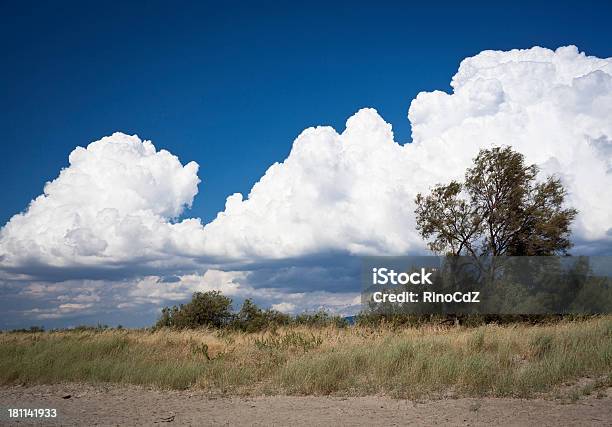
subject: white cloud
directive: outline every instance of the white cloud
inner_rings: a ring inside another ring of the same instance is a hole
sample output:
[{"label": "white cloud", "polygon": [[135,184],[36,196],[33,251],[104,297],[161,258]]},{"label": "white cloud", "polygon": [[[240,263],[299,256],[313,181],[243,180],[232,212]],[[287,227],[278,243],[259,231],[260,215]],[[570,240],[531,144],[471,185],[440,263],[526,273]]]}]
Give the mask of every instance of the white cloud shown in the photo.
[{"label": "white cloud", "polygon": [[[324,309],[333,313],[352,314],[360,310],[360,292],[340,292],[336,290],[324,291],[296,292],[289,287],[275,288],[256,286],[256,280],[251,279],[252,272],[236,271],[223,271],[211,269],[202,274],[192,274],[175,277],[172,282],[167,282],[156,276],[150,276],[136,282],[128,292],[125,298],[135,304],[146,304],[169,305],[188,300],[194,292],[203,292],[217,290],[237,301],[241,301],[247,298],[254,299],[257,304],[264,307],[270,307],[280,311],[294,313]],[[234,309],[239,309],[239,305],[235,305]]]},{"label": "white cloud", "polygon": [[272,309],[285,313],[293,313],[297,307],[293,304],[288,302],[280,302],[282,303],[273,304],[271,307]]},{"label": "white cloud", "polygon": [[346,129],[341,135],[329,127],[307,128],[295,141],[288,158],[282,163],[273,165],[253,188],[245,201],[239,193],[228,197],[225,210],[212,222],[204,227],[205,249],[225,256],[251,258],[278,258],[299,256],[327,251],[347,251],[351,253],[399,253],[422,248],[422,243],[415,233],[411,201],[424,183],[426,168],[409,157],[407,148],[394,142],[391,127],[372,109],[364,109],[348,119]]},{"label": "white cloud", "polygon": [[283,163],[273,165],[253,188],[245,201],[239,193],[229,197],[224,211],[210,224],[206,225],[204,234],[207,250],[229,256],[260,257],[282,257],[336,250],[354,253],[398,254],[423,250],[423,242],[415,232],[413,199],[418,192],[427,190],[433,184],[460,177],[480,148],[495,145],[509,145],[526,155],[527,161],[541,165],[543,174],[559,174],[569,191],[568,202],[581,211],[574,227],[575,238],[582,242],[609,242],[612,223],[612,159],[612,59],[589,58],[570,45],[555,51],[541,48],[503,52],[486,51],[464,60],[452,80],[453,94],[437,91],[420,93],[410,106],[409,115],[413,132],[413,143],[402,146],[394,141],[391,127],[372,109],[362,109],[347,121],[346,129],[341,135],[328,127],[308,128],[297,138],[289,156]]},{"label": "white cloud", "polygon": [[23,314],[33,319],[40,320],[45,320],[67,318],[71,318],[80,315],[85,315],[93,306],[93,304],[66,303],[55,307],[45,308],[44,309],[36,308],[30,310],[26,310]]},{"label": "white cloud", "polygon": [[[416,194],[439,182],[461,177],[480,147],[508,144],[542,167],[544,174],[559,173],[570,192],[569,202],[581,211],[574,226],[575,239],[586,246],[609,247],[612,240],[612,159],[612,60],[587,57],[572,46],[552,50],[537,48],[500,52],[486,51],[463,61],[451,84],[454,92],[422,92],[412,101],[409,111],[414,143],[401,145],[395,142],[391,128],[373,109],[362,109],[349,119],[342,134],[329,127],[308,128],[297,138],[287,159],[271,166],[246,198],[237,193],[228,197],[224,211],[203,228],[198,218],[173,222],[192,201],[198,190],[197,163],[182,164],[173,155],[133,136],[118,133],[72,152],[69,165],[22,214],[15,215],[0,233],[0,262],[13,273],[30,273],[32,265],[70,268],[137,266],[144,276],[157,276],[160,269],[177,271],[186,266],[201,266],[202,259],[216,259],[221,269],[224,262],[248,262],[334,252],[358,254],[397,254],[424,251],[424,244],[414,229],[413,200]],[[150,290],[151,283],[138,283],[148,292],[184,292],[180,285],[165,282],[167,291]]]},{"label": "white cloud", "polygon": [[81,266],[112,266],[122,262],[139,263],[162,259],[169,254],[181,253],[174,243],[178,240],[183,247],[189,239],[182,237],[191,228],[200,229],[199,220],[189,220],[174,224],[171,220],[181,214],[184,208],[191,205],[200,181],[197,176],[198,166],[195,161],[183,166],[176,157],[164,150],[157,151],[150,141],[142,141],[137,137],[117,133],[90,144],[86,148],[78,147],[69,155],[69,166],[54,180],[46,184],[42,195],[33,200],[25,212],[12,217],[2,230],[0,236],[0,259],[4,267],[17,267],[38,264],[60,267]]},{"label": "white cloud", "polygon": [[590,242],[610,240],[606,234],[612,225],[612,174],[610,168],[610,154],[612,146],[612,60],[585,56],[572,46],[552,50],[540,48],[502,52],[487,51],[463,61],[451,84],[454,90],[452,94],[437,91],[422,93],[412,102],[409,112],[416,148],[424,151],[451,175],[465,167],[478,148],[493,144],[497,145],[506,144],[525,154],[528,161],[541,165],[543,174],[558,174],[563,180],[570,193],[568,202],[581,210],[573,229],[578,240]]},{"label": "white cloud", "polygon": [[224,295],[232,297],[241,294],[240,282],[244,280],[246,272],[229,272],[211,269],[206,271],[202,275],[194,274],[185,275],[176,277],[171,281],[164,280],[157,276],[148,276],[136,281],[127,296],[130,301],[145,303],[149,303],[153,302],[159,304],[166,301],[181,301],[188,300],[194,292],[204,292],[216,290],[221,291]]}]

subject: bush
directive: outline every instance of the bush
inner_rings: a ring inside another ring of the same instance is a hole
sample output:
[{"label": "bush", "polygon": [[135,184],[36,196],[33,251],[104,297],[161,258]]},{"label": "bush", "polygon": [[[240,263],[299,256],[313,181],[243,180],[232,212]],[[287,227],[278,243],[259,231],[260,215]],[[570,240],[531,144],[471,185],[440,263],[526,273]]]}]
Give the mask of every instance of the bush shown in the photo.
[{"label": "bush", "polygon": [[303,325],[311,327],[323,327],[332,325],[338,327],[343,327],[348,326],[348,321],[340,316],[334,316],[323,310],[318,311],[313,313],[303,313],[295,316],[293,323],[299,325]]},{"label": "bush", "polygon": [[43,326],[31,326],[27,329],[23,328],[21,329],[14,329],[10,332],[23,333],[35,333],[44,332],[45,330]]},{"label": "bush", "polygon": [[195,328],[204,326],[208,326],[218,328],[225,326],[232,320],[231,306],[232,300],[224,296],[218,291],[210,291],[208,292],[194,292],[191,302],[178,306],[168,307],[164,307],[160,318],[154,328],[168,327],[177,328]]},{"label": "bush", "polygon": [[271,327],[285,325],[289,324],[291,319],[289,315],[271,309],[263,310],[253,303],[251,299],[246,299],[243,304],[240,311],[235,316],[231,325],[234,328],[246,332],[257,332]]},{"label": "bush", "polygon": [[263,310],[250,299],[245,300],[240,310],[236,313],[232,313],[231,308],[232,299],[224,296],[218,291],[210,291],[203,293],[197,292],[193,294],[192,299],[189,303],[171,307],[164,307],[154,329],[166,327],[179,329],[203,327],[226,328],[247,332],[256,332],[280,326],[295,325],[302,325],[312,327],[321,327],[330,326],[343,327],[348,326],[348,321],[340,316],[334,316],[322,310],[314,313],[303,313],[292,318],[291,316],[272,309]]}]

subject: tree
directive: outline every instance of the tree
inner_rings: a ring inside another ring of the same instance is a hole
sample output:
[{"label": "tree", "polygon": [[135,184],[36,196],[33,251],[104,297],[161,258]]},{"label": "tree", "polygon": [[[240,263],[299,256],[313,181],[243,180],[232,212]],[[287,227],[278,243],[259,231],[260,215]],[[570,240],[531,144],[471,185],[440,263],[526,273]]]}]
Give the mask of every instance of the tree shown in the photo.
[{"label": "tree", "polygon": [[572,245],[569,239],[571,223],[577,214],[576,209],[564,207],[566,191],[557,177],[550,176],[540,183],[536,181],[539,170],[536,165],[525,166],[524,156],[508,147],[498,147],[490,149],[481,149],[474,161],[473,166],[466,171],[464,183],[453,181],[445,185],[440,184],[433,187],[428,195],[418,194],[415,200],[417,229],[433,252],[450,255],[467,255],[477,258],[483,256],[498,256],[545,255],[566,254]]},{"label": "tree", "polygon": [[243,304],[234,321],[234,326],[239,329],[249,332],[257,331],[265,328],[267,321],[265,314],[251,299],[246,299]]},{"label": "tree", "polygon": [[204,326],[216,328],[228,327],[248,332],[260,331],[270,327],[275,327],[288,324],[292,321],[290,316],[272,309],[261,310],[251,299],[246,299],[238,313],[232,313],[231,308],[232,299],[224,296],[219,291],[195,292],[190,302],[176,306],[162,308],[161,314],[156,323],[155,328],[196,328]]},{"label": "tree", "polygon": [[158,327],[193,328],[203,326],[209,326],[218,328],[224,326],[232,319],[231,306],[232,300],[224,296],[218,291],[209,291],[207,292],[195,292],[190,302],[179,306],[167,307],[163,308],[161,316],[156,325]]}]

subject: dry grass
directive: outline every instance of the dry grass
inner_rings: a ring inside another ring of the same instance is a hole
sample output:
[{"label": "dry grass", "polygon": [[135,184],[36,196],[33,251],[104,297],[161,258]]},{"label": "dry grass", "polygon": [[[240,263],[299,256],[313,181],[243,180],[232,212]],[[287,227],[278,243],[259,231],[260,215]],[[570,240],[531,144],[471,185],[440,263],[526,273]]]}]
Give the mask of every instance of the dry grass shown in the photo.
[{"label": "dry grass", "polygon": [[247,394],[340,394],[361,395],[382,393],[400,397],[417,397],[446,395],[491,396],[532,396],[537,393],[552,393],[563,384],[588,376],[602,378],[605,384],[612,385],[612,316],[583,321],[565,322],[539,326],[519,325],[466,328],[429,326],[416,328],[317,328],[295,327],[255,334],[221,331],[146,331],[124,330],[36,333],[5,333],[0,335],[0,383],[51,383],[69,381],[143,384],[164,388],[201,388],[214,393]]}]

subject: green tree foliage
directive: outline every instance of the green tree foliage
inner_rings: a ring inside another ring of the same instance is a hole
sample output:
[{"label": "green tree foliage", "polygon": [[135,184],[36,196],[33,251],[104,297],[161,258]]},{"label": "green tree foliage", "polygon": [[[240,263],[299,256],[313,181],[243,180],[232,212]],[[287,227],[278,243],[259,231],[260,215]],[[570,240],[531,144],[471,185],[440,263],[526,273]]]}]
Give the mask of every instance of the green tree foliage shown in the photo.
[{"label": "green tree foliage", "polygon": [[231,325],[234,329],[238,329],[247,332],[254,332],[263,330],[273,326],[279,326],[289,324],[291,320],[290,316],[272,309],[264,310],[260,308],[250,299],[246,299],[243,304],[240,310],[235,316]]},{"label": "green tree foliage", "polygon": [[240,310],[234,314],[231,310],[232,299],[223,296],[218,290],[203,293],[196,292],[189,303],[171,307],[164,307],[154,328],[176,328],[180,329],[205,327],[233,329],[248,332],[254,332],[285,325],[305,325],[317,327],[323,327],[333,325],[341,327],[348,325],[346,320],[338,316],[333,316],[323,310],[313,313],[303,313],[294,317],[272,309],[263,310],[250,299],[245,300]]},{"label": "green tree foliage", "polygon": [[218,291],[210,291],[206,292],[195,292],[190,302],[179,306],[167,307],[163,308],[161,316],[155,327],[192,328],[206,326],[219,328],[228,324],[232,319],[231,306],[232,300],[224,296]]},{"label": "green tree foliage", "polygon": [[566,192],[558,178],[550,176],[541,182],[537,182],[538,169],[537,165],[525,165],[524,156],[508,147],[498,147],[490,149],[481,149],[474,161],[473,166],[466,171],[464,183],[453,181],[445,185],[435,185],[427,195],[418,194],[415,200],[417,229],[433,251],[441,254],[479,256],[509,256],[566,254],[572,245],[569,239],[570,225],[577,213],[576,209],[564,207]]},{"label": "green tree foliage", "polygon": [[42,326],[30,326],[29,328],[25,329],[26,328],[15,329],[11,330],[11,332],[18,333],[40,333],[45,331],[44,327]]}]

